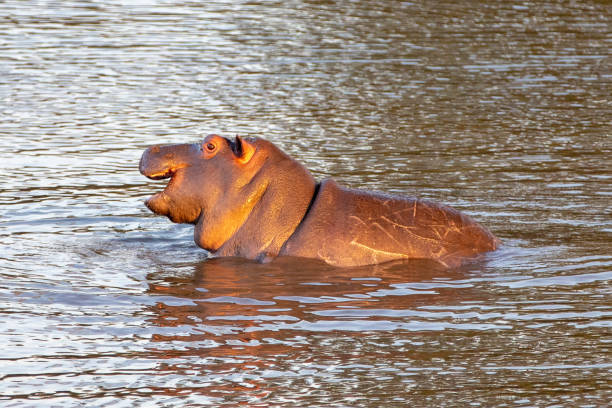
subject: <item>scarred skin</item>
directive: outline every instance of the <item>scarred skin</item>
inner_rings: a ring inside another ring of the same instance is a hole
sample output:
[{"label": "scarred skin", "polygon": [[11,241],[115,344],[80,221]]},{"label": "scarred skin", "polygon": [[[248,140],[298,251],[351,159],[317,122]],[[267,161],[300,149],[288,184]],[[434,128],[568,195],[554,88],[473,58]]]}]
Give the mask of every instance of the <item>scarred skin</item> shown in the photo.
[{"label": "scarred skin", "polygon": [[430,259],[449,267],[454,267],[476,259],[479,254],[495,250],[501,242],[468,216],[442,204],[410,197],[394,196],[344,188],[329,178],[318,185],[307,169],[268,141],[258,138],[228,140],[216,135],[209,135],[202,143],[152,146],[144,152],[140,162],[140,173],[152,179],[172,178],[167,187],[147,200],[146,205],[154,213],[167,216],[173,222],[195,224],[194,239],[197,245],[219,256],[236,256],[263,261],[286,255],[320,259],[335,266],[354,266],[372,264],[401,259]]}]

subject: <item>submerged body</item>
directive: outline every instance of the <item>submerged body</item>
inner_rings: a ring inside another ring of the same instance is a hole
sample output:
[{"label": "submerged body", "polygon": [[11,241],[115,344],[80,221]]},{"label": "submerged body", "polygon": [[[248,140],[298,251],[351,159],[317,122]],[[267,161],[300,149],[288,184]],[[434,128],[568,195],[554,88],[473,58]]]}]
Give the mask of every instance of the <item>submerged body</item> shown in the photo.
[{"label": "submerged body", "polygon": [[497,249],[498,241],[492,234],[469,217],[449,207],[430,201],[409,197],[393,196],[344,188],[332,180],[324,180],[321,185],[319,192],[307,216],[281,250],[280,255],[286,255],[319,258],[332,265],[349,266],[373,264],[400,259],[432,259],[446,266],[457,266],[479,254]]},{"label": "submerged body", "polygon": [[233,141],[211,134],[200,144],[163,145],[151,147],[144,152],[140,164],[141,173],[153,179],[172,178],[166,189],[147,200],[146,204],[154,213],[167,216],[174,222],[195,224],[194,239],[199,246],[220,256],[237,256],[259,260],[269,260],[281,255],[317,258],[336,266],[353,266],[373,264],[400,259],[430,259],[451,267],[460,265],[498,247],[499,240],[468,216],[442,204],[410,197],[394,196],[344,188],[331,179],[317,184],[306,168],[264,139],[240,139]]}]

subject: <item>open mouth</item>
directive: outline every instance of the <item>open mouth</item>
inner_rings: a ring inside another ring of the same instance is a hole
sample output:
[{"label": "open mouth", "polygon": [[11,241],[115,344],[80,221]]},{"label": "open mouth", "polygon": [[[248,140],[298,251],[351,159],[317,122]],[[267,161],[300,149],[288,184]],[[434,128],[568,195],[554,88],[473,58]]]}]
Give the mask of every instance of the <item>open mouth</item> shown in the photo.
[{"label": "open mouth", "polygon": [[166,186],[164,186],[163,190],[156,193],[145,200],[145,205],[153,212],[160,215],[169,215],[169,198],[166,193],[172,183],[173,178],[176,174],[176,170],[171,168],[164,169],[156,172],[152,172],[148,169],[142,167],[141,165],[140,172],[145,176],[153,180],[170,179]]},{"label": "open mouth", "polygon": [[163,195],[168,187],[172,181],[173,176],[175,175],[176,171],[172,169],[166,169],[160,172],[152,173],[144,171],[141,168],[141,173],[150,179],[155,180],[170,179],[166,185],[163,190],[155,194],[146,201],[147,205],[149,201],[155,197]]},{"label": "open mouth", "polygon": [[172,222],[181,223],[196,224],[201,214],[200,207],[192,206],[177,198],[177,194],[180,198],[180,191],[177,192],[177,185],[180,184],[180,172],[173,170],[167,170],[162,172],[149,174],[144,174],[148,177],[155,180],[166,179],[170,179],[168,183],[163,190],[156,193],[145,200],[145,204],[149,210],[156,214],[168,217]]},{"label": "open mouth", "polygon": [[182,186],[186,174],[182,170],[190,166],[190,162],[195,146],[185,144],[183,145],[155,145],[146,149],[141,158],[139,165],[140,173],[149,179],[156,180],[169,179],[167,185],[160,191],[145,200],[145,204],[153,213],[166,216],[173,222],[182,223],[191,223],[199,216],[200,210],[196,203],[192,200],[187,187]]}]

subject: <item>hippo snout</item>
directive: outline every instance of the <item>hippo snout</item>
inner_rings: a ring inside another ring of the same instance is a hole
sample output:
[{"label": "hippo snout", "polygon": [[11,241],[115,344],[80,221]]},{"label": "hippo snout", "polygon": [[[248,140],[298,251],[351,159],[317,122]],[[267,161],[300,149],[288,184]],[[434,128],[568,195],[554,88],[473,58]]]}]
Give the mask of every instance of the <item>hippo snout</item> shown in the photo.
[{"label": "hippo snout", "polygon": [[141,174],[151,179],[158,180],[172,177],[177,170],[188,166],[194,157],[195,149],[195,145],[191,144],[174,144],[172,145],[155,145],[147,148],[140,159],[139,168]]}]

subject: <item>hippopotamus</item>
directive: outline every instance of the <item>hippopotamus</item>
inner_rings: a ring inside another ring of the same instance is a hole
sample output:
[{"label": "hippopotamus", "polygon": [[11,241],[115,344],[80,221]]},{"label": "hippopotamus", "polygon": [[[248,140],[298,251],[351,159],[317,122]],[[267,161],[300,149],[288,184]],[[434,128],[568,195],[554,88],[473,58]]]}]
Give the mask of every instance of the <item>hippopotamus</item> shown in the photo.
[{"label": "hippopotamus", "polygon": [[234,256],[265,262],[280,256],[317,258],[337,267],[359,266],[406,259],[429,259],[448,267],[456,267],[476,259],[479,255],[497,249],[501,242],[487,229],[468,216],[448,206],[429,200],[347,188],[330,178],[317,182],[306,167],[263,138],[244,138],[237,135],[233,140],[213,134],[206,137],[201,143],[154,145],[145,150],[139,164],[140,173],[151,179],[171,179],[164,190],[147,199],[145,204],[154,214],[167,216],[172,222],[194,224],[194,243],[216,256]]}]

